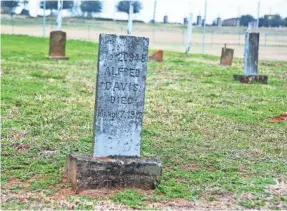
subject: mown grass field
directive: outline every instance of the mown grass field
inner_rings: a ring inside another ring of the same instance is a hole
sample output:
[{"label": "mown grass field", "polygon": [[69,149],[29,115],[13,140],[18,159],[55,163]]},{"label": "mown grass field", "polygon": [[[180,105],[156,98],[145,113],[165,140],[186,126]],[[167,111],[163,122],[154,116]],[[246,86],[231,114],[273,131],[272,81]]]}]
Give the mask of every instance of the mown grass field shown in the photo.
[{"label": "mown grass field", "polygon": [[72,192],[63,174],[65,170],[65,159],[70,150],[82,153],[91,153],[92,140],[97,54],[98,45],[94,43],[70,40],[67,44],[67,54],[71,60],[55,62],[46,59],[48,52],[48,39],[23,36],[2,35],[2,69],[1,104],[2,120],[1,185],[2,209],[88,209],[103,208],[124,209],[128,208],[149,209],[199,209],[206,208],[217,209],[246,208],[287,209],[287,121],[279,123],[270,123],[267,118],[287,112],[287,62],[260,61],[259,68],[260,73],[270,76],[268,85],[256,84],[242,84],[232,80],[233,74],[241,74],[243,70],[243,61],[236,58],[232,67],[222,67],[218,65],[219,57],[168,52],[164,52],[164,63],[149,63],[147,81],[144,119],[142,135],[142,156],[160,156],[163,164],[163,173],[160,185],[153,191],[129,190],[108,190],[88,191],[77,195]]}]

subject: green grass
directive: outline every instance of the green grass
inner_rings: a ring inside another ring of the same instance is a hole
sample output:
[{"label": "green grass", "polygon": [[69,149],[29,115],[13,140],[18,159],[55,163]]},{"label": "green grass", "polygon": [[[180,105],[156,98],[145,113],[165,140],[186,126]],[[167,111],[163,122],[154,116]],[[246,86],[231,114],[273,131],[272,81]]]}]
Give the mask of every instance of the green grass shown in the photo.
[{"label": "green grass", "polygon": [[[228,196],[235,199],[230,206],[234,208],[263,208],[276,209],[281,204],[281,208],[286,209],[286,189],[281,195],[271,191],[269,187],[279,181],[287,183],[287,144],[287,121],[279,123],[269,123],[268,118],[286,112],[287,98],[287,62],[262,61],[259,65],[260,74],[269,75],[268,85],[256,84],[242,84],[232,80],[233,74],[242,74],[242,60],[235,59],[232,67],[220,67],[218,57],[168,52],[164,52],[164,63],[149,63],[147,80],[144,121],[142,135],[142,156],[160,156],[163,164],[163,174],[159,185],[153,192],[145,193],[134,190],[127,190],[100,198],[100,200],[111,200],[115,203],[125,204],[132,208],[151,209],[149,204],[160,203],[164,206],[167,202],[181,197],[189,202],[213,203],[219,202]],[[99,199],[95,197],[74,195],[64,198],[64,204],[55,196],[63,188],[62,175],[65,170],[65,157],[71,151],[91,153],[93,116],[98,45],[94,43],[69,40],[67,44],[67,54],[71,60],[58,62],[47,60],[48,48],[48,39],[23,36],[2,35],[2,87],[1,91],[2,133],[1,175],[2,191],[5,195],[2,205],[2,209],[37,209],[41,208],[68,209],[93,209]],[[45,151],[55,151],[53,155],[45,157]]]}]

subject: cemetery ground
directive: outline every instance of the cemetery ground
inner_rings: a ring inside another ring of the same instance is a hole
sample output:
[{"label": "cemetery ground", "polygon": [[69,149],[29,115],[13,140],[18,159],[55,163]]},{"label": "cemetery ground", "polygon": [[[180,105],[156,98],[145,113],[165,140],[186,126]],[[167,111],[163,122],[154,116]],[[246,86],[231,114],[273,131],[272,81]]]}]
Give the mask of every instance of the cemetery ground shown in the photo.
[{"label": "cemetery ground", "polygon": [[268,118],[286,112],[287,96],[287,62],[279,61],[259,61],[259,73],[269,76],[268,84],[241,84],[237,81],[233,81],[233,74],[243,74],[243,59],[234,59],[232,67],[219,67],[219,57],[175,52],[164,52],[164,63],[148,63],[148,67],[141,151],[141,157],[160,156],[163,164],[163,172],[160,184],[153,190],[121,189],[101,189],[74,194],[65,177],[65,159],[70,151],[90,154],[92,142],[97,56],[98,44],[90,42],[68,40],[66,54],[71,60],[55,62],[47,59],[49,43],[48,39],[24,36],[2,35],[2,92],[2,142],[1,163],[2,209],[41,209],[45,208],[62,209],[126,209],[130,208],[147,209],[194,209],[211,208],[215,209],[246,208],[287,209],[287,129],[287,121],[278,123],[269,123]]}]

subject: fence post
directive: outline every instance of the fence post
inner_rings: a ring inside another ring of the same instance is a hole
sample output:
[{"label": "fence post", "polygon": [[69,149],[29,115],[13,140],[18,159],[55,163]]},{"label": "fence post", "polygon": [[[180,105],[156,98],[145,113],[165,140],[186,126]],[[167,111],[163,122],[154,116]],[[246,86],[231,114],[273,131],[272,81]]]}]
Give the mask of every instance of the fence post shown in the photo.
[{"label": "fence post", "polygon": [[192,31],[192,21],[193,15],[191,12],[189,15],[188,24],[188,28],[186,40],[186,52],[184,53],[188,53],[190,49],[191,45]]},{"label": "fence post", "polygon": [[57,23],[57,30],[61,30],[62,26],[62,14],[63,4],[63,0],[58,0],[58,8]]},{"label": "fence post", "polygon": [[202,46],[202,54],[206,53],[205,52],[205,43],[206,29],[206,23],[207,9],[207,0],[205,0],[204,15],[204,26],[203,31]]},{"label": "fence post", "polygon": [[46,12],[45,14],[46,8],[46,0],[44,0],[43,3],[43,20],[42,25],[43,37],[45,37],[45,33],[46,23]]},{"label": "fence post", "polygon": [[14,35],[14,16],[15,15],[11,14],[12,20],[12,35]]},{"label": "fence post", "polygon": [[132,21],[132,16],[134,12],[134,3],[131,1],[130,0],[129,9],[128,21],[127,34],[130,35],[131,35],[132,31],[132,25],[133,19]]},{"label": "fence post", "polygon": [[241,39],[240,35],[240,31],[239,30],[238,37],[238,45],[240,45],[240,39]]}]

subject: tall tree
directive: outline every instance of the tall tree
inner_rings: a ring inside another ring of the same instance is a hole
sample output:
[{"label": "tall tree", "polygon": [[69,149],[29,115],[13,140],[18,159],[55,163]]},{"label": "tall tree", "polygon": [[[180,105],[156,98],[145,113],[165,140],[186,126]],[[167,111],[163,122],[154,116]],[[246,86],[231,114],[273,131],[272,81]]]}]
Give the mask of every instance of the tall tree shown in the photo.
[{"label": "tall tree", "polygon": [[[116,8],[117,6],[117,11],[119,12],[123,12],[129,14],[130,2],[131,1],[121,1],[117,4]],[[139,13],[140,11],[143,7],[142,8],[142,3],[140,1],[136,0],[137,1],[133,1],[133,13]]]},{"label": "tall tree", "polygon": [[243,26],[248,26],[249,23],[255,20],[253,16],[249,15],[242,15],[240,18],[240,25]]},{"label": "tall tree", "polygon": [[1,0],[1,8],[6,8],[4,7],[9,8],[10,13],[11,12],[13,8],[17,7],[19,4],[19,0],[13,0],[3,1]]},{"label": "tall tree", "polygon": [[100,1],[82,1],[81,5],[80,7],[83,12],[87,12],[88,13],[88,17],[91,17],[93,12],[96,13],[100,13],[102,10],[102,2]]},{"label": "tall tree", "polygon": [[[46,9],[48,9],[52,11],[54,9],[58,9],[58,2],[57,0],[49,1],[51,0],[46,0]],[[61,9],[70,9],[74,6],[74,2],[73,0],[69,1],[64,0],[63,3],[63,8]],[[44,3],[42,0],[41,4],[41,8],[43,8]]]},{"label": "tall tree", "polygon": [[275,14],[277,15],[263,15],[265,16],[259,19],[259,24],[260,26],[269,27],[269,26],[271,27],[275,27],[282,26],[284,25],[284,21],[279,14]]}]

